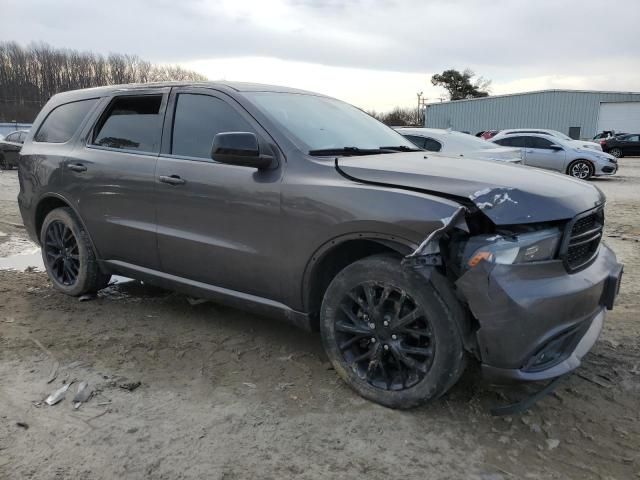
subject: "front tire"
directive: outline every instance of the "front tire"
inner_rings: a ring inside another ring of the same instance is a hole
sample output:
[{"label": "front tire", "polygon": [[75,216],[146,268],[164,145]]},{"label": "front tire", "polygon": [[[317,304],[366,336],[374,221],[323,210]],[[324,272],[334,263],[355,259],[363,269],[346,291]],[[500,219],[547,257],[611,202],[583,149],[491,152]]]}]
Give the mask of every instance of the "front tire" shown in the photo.
[{"label": "front tire", "polygon": [[588,180],[594,173],[593,167],[589,161],[583,160],[576,160],[570,164],[567,170],[568,175],[583,180]]},{"label": "front tire", "polygon": [[445,303],[432,283],[414,271],[402,269],[399,258],[387,254],[372,256],[349,265],[334,278],[327,289],[321,308],[320,329],[325,350],[336,371],[347,384],[365,398],[391,408],[409,408],[441,396],[458,380],[464,369],[464,350],[452,309]]},{"label": "front tire", "polygon": [[0,170],[7,170],[9,169],[9,165],[8,162],[3,154],[0,154]]},{"label": "front tire", "polygon": [[613,148],[607,153],[609,153],[614,156],[614,157],[619,158],[623,157],[623,153],[621,149],[616,147],[617,148]]},{"label": "front tire", "polygon": [[99,269],[97,259],[88,235],[83,226],[74,213],[69,207],[53,209],[46,217],[41,228],[40,237],[43,259],[48,275],[56,289],[68,295],[79,296],[88,293],[93,293],[107,286],[111,275],[103,274]]}]

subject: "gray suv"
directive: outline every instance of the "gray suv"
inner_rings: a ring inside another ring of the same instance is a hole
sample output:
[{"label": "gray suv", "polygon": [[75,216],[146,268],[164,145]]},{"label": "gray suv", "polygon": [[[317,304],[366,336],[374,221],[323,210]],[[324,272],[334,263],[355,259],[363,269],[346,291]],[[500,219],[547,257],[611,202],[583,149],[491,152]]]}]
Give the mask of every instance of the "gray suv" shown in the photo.
[{"label": "gray suv", "polygon": [[550,380],[573,370],[596,341],[617,293],[622,270],[613,252],[602,242],[605,196],[595,187],[582,181],[521,166],[464,159],[446,162],[416,148],[399,134],[356,108],[326,96],[287,88],[231,83],[173,83],[95,88],[54,95],[39,114],[21,152],[19,205],[29,235],[40,244],[48,275],[57,290],[75,296],[103,289],[113,273],[287,320],[293,324],[320,331],[326,352],[337,373],[362,396],[390,407],[406,408],[443,395],[459,378],[468,360],[477,360],[491,380]]}]

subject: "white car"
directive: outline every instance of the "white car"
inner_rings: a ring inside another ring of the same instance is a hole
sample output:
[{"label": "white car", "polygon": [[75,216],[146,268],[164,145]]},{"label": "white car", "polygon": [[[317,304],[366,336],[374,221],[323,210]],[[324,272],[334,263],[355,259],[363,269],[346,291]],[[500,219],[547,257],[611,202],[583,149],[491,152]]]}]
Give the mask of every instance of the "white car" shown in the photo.
[{"label": "white car", "polygon": [[425,150],[436,152],[440,152],[449,156],[458,156],[483,160],[502,161],[513,163],[522,163],[521,150],[517,148],[498,147],[469,134],[448,130],[424,128],[417,128],[401,127],[395,129],[401,134],[417,146]]},{"label": "white car", "polygon": [[607,153],[576,145],[575,141],[569,141],[546,134],[524,133],[516,133],[504,136],[492,138],[487,142],[509,147],[521,148],[523,156],[523,163],[528,166],[554,170],[584,180],[592,176],[609,175],[615,174],[618,168],[617,159],[613,156]]},{"label": "white car", "polygon": [[509,135],[526,133],[543,134],[549,135],[563,140],[573,142],[577,145],[599,151],[603,151],[600,144],[592,141],[585,141],[573,139],[563,133],[562,132],[550,129],[544,129],[534,128],[528,129],[522,128],[524,129],[508,129],[502,130],[491,139],[492,140],[499,139]]}]

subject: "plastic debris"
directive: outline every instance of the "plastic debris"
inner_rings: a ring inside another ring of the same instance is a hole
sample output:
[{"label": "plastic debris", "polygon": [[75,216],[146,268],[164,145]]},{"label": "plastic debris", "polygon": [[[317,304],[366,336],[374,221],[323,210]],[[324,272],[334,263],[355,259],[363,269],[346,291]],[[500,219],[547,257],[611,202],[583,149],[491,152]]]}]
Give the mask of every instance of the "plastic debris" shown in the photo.
[{"label": "plastic debris", "polygon": [[90,301],[95,299],[97,295],[93,294],[83,294],[85,295],[82,295],[77,299],[81,302]]},{"label": "plastic debris", "polygon": [[52,406],[58,403],[65,398],[66,392],[72,383],[67,383],[52,393],[45,399],[45,403],[50,406]]},{"label": "plastic debris", "polygon": [[77,392],[73,399],[73,403],[74,409],[78,409],[81,405],[81,404],[86,402],[91,398],[93,391],[88,387],[88,382],[84,381],[79,384]]},{"label": "plastic debris", "polygon": [[16,422],[16,424],[17,426],[22,428],[26,430],[29,429],[29,425],[25,422],[24,422],[18,421],[20,422]]},{"label": "plastic debris", "polygon": [[133,391],[138,388],[141,384],[141,382],[140,381],[136,381],[134,382],[128,382],[119,384],[119,387],[125,390],[132,391]]},{"label": "plastic debris", "polygon": [[243,385],[247,387],[255,389],[256,388],[256,384],[249,382],[243,382]]}]

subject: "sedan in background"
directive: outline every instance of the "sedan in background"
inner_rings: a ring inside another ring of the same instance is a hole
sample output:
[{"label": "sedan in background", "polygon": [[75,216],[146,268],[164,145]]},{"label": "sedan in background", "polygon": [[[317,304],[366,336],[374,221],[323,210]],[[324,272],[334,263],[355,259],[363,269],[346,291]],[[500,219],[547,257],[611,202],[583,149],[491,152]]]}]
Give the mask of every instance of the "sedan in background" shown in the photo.
[{"label": "sedan in background", "polygon": [[576,140],[561,132],[550,129],[531,128],[529,129],[511,129],[501,130],[499,134],[493,138],[500,138],[504,136],[516,134],[527,134],[531,133],[536,134],[543,134],[548,135],[567,141],[572,142],[585,148],[589,148],[598,151],[602,151],[602,148],[600,144],[595,142],[589,141]]},{"label": "sedan in background", "polygon": [[17,168],[19,154],[28,132],[27,130],[18,130],[6,136],[4,139],[0,140],[0,169],[5,170],[12,169],[15,165]]},{"label": "sedan in background", "polygon": [[402,127],[395,129],[401,134],[421,149],[434,152],[440,152],[449,156],[465,157],[483,160],[503,161],[513,163],[522,163],[521,151],[517,148],[505,148],[494,145],[469,134],[447,130],[423,128],[410,128]]},{"label": "sedan in background", "polygon": [[623,135],[611,137],[601,141],[602,149],[615,157],[620,158],[626,156],[640,156],[640,134],[626,134]]},{"label": "sedan in background", "polygon": [[498,138],[491,139],[489,142],[508,147],[520,148],[523,153],[523,161],[524,165],[557,171],[586,181],[593,176],[612,175],[616,173],[618,168],[617,161],[615,157],[607,153],[576,145],[575,141],[563,139],[549,135],[543,134],[525,133],[527,134],[512,134]]}]

